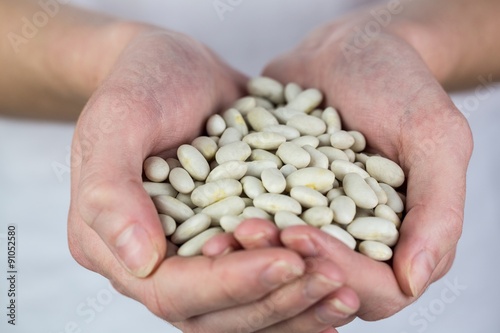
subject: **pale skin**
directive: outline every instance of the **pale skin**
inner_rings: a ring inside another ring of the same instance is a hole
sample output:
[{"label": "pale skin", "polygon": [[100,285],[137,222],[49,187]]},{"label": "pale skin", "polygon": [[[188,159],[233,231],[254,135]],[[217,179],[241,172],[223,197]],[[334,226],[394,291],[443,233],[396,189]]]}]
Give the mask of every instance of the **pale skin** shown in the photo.
[{"label": "pale skin", "polygon": [[[167,245],[154,206],[141,185],[141,165],[146,156],[172,154],[176,147],[198,135],[207,116],[226,107],[242,93],[246,78],[226,65],[203,45],[184,35],[143,24],[123,21],[66,7],[26,43],[19,44],[17,54],[8,38],[1,38],[0,59],[3,74],[0,78],[0,109],[15,115],[73,119],[79,117],[73,143],[72,172],[72,197],[68,226],[70,251],[80,264],[107,277],[119,291],[145,304],[154,313],[187,332],[329,332],[359,316],[370,321],[390,316],[415,300],[429,284],[441,277],[451,266],[462,225],[465,190],[465,175],[472,148],[472,140],[468,126],[443,89],[476,86],[478,76],[498,78],[500,74],[500,45],[496,41],[500,26],[495,14],[500,11],[500,1],[425,1],[403,3],[404,10],[365,46],[347,56],[340,46],[354,39],[354,28],[372,20],[369,9],[354,13],[315,31],[293,51],[273,61],[263,73],[284,82],[294,81],[304,86],[320,88],[326,94],[327,104],[337,107],[346,127],[364,132],[373,150],[401,163],[407,177],[407,211],[392,267],[371,260],[344,247],[341,243],[311,227],[294,227],[281,232],[265,221],[247,221],[233,234],[214,239],[203,248],[207,256],[193,258],[167,257]],[[0,6],[0,32],[20,32],[21,18],[41,10],[33,1],[1,1]],[[204,284],[195,283],[203,275]],[[234,251],[242,247],[249,251]]]}]

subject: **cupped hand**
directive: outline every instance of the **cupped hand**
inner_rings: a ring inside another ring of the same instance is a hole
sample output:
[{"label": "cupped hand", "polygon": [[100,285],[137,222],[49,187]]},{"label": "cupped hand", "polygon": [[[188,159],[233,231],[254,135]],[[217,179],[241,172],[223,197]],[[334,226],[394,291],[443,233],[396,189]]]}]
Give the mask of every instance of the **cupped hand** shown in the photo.
[{"label": "cupped hand", "polygon": [[[293,251],[286,249],[267,249],[234,253],[214,258],[202,257],[186,258],[165,255],[173,246],[167,244],[155,207],[142,185],[142,167],[144,159],[151,155],[170,156],[180,144],[188,142],[201,132],[202,126],[210,114],[225,107],[239,96],[245,83],[244,77],[224,64],[204,46],[183,35],[146,26],[138,32],[123,51],[105,79],[89,100],[77,124],[72,147],[72,192],[68,226],[68,234],[71,253],[80,264],[108,278],[120,292],[145,304],[151,311],[187,332],[277,332],[293,326],[295,332],[331,332],[328,327],[348,322],[358,307],[358,299],[351,289],[343,287],[345,277],[335,263],[322,260],[304,260]],[[295,324],[300,317],[302,324]]]},{"label": "cupped hand", "polygon": [[[243,248],[265,248],[279,243],[307,258],[321,258],[332,261],[339,265],[347,276],[347,285],[357,293],[361,301],[361,308],[357,315],[366,320],[377,320],[394,314],[418,298],[427,286],[444,275],[451,267],[462,229],[465,193],[466,172],[472,149],[472,138],[468,124],[414,48],[403,39],[390,32],[381,32],[362,48],[348,53],[346,46],[353,46],[356,35],[351,31],[352,23],[332,23],[315,31],[295,49],[273,61],[264,71],[264,75],[272,77],[284,83],[295,82],[305,87],[316,87],[325,93],[325,105],[336,107],[341,115],[345,129],[361,131],[366,137],[370,150],[392,159],[402,166],[406,175],[406,185],[401,191],[406,191],[406,212],[400,232],[400,239],[395,249],[392,267],[386,263],[377,262],[351,250],[333,238],[312,227],[292,227],[280,232],[269,222],[245,222],[235,233],[235,239]],[[216,252],[224,248],[228,240],[216,239],[206,246]],[[255,234],[266,235],[259,242],[247,241]]]}]

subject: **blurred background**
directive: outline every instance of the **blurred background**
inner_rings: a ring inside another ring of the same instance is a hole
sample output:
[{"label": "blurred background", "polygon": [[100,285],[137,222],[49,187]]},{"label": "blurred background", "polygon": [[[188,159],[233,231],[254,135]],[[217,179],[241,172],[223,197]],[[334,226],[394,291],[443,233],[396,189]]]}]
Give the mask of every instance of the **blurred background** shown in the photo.
[{"label": "blurred background", "polygon": [[[115,292],[106,279],[79,266],[69,254],[66,237],[66,220],[69,204],[70,182],[69,152],[74,124],[24,121],[0,117],[0,286],[0,332],[42,332],[51,333],[74,332],[151,332],[179,332],[167,323],[150,314],[144,306]],[[453,99],[468,119],[474,134],[475,148],[468,174],[468,186],[464,229],[453,268],[444,278],[430,287],[422,298],[393,317],[372,324],[358,320],[339,330],[343,333],[359,332],[432,333],[452,332],[459,333],[471,332],[498,333],[500,329],[498,310],[500,271],[498,267],[500,224],[498,219],[500,196],[500,180],[497,169],[500,164],[500,130],[500,85],[484,88],[478,80],[482,94],[468,93],[453,94]],[[269,60],[292,47],[314,27],[337,17],[356,6],[372,1],[360,1],[320,0],[311,1],[219,0],[124,1],[116,0],[74,0],[69,3],[124,17],[153,23],[190,34],[210,46],[232,65],[251,76],[256,76]],[[17,323],[15,327],[6,324],[6,242],[7,224],[17,224],[18,250]],[[219,1],[233,8],[221,15],[214,7]]]}]

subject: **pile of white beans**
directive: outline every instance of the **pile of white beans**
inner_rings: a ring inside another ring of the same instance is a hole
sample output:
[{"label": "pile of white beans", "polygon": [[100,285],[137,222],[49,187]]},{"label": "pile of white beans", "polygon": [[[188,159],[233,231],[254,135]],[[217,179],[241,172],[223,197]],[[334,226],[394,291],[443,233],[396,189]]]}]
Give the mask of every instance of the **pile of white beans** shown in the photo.
[{"label": "pile of white beans", "polygon": [[233,232],[244,219],[260,218],[272,221],[281,229],[291,226],[308,225],[319,228],[342,242],[348,247],[379,261],[389,260],[393,253],[391,248],[397,243],[404,206],[404,196],[395,190],[405,182],[404,171],[394,162],[381,156],[364,153],[366,142],[361,132],[342,130],[340,116],[334,108],[318,109],[323,99],[321,92],[315,89],[303,89],[292,82],[285,86],[270,78],[258,77],[248,81],[249,96],[239,99],[232,107],[221,114],[213,114],[206,123],[207,134],[179,147],[176,158],[163,159],[154,155],[143,162],[146,180],[143,185],[155,204],[166,235],[178,247],[177,255],[190,256],[201,254],[202,247],[211,237],[224,232]]}]

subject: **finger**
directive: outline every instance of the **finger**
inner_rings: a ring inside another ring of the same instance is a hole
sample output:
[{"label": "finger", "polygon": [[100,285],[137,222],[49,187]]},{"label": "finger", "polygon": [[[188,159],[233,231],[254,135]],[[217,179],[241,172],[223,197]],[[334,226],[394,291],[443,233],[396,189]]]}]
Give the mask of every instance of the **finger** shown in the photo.
[{"label": "finger", "polygon": [[202,254],[209,257],[213,257],[227,254],[239,249],[241,249],[241,245],[238,242],[234,237],[232,233],[223,233],[211,238],[208,242],[205,243],[202,249]]},{"label": "finger", "polygon": [[325,299],[298,315],[257,332],[261,333],[284,332],[308,333],[311,332],[338,332],[331,326],[338,327],[345,325],[355,319],[355,314],[359,307],[359,300],[355,293],[352,289],[346,287],[342,287],[330,295]]},{"label": "finger", "polygon": [[[279,287],[303,275],[305,268],[304,261],[296,254],[286,249],[265,249],[250,251],[240,251],[214,258],[200,256],[188,258],[180,257],[173,257],[163,262],[155,273],[147,279],[155,291],[155,295],[140,294],[140,301],[145,304],[156,314],[172,322],[176,322],[206,313],[225,309],[257,300]],[[139,285],[129,285],[129,288],[139,288]]]},{"label": "finger", "polygon": [[124,142],[116,136],[96,130],[87,131],[83,130],[76,134],[74,152],[80,153],[78,177],[73,177],[72,181],[74,186],[79,185],[74,207],[78,214],[101,238],[121,264],[132,274],[139,277],[147,276],[164,257],[166,250],[166,243],[164,234],[154,205],[142,186],[142,164],[144,156],[144,150],[138,143],[144,141],[140,134],[129,131],[130,142]]},{"label": "finger", "polygon": [[341,242],[318,229],[306,226],[295,226],[283,230],[281,234],[281,241],[288,248],[295,251],[304,257],[321,257],[331,260],[341,267],[346,276],[346,281],[345,285],[353,289],[361,300],[361,304],[358,316],[366,320],[377,320],[393,314],[412,302],[414,299],[405,295],[401,290],[390,266],[386,263],[378,262],[352,250]]},{"label": "finger", "polygon": [[260,219],[251,219],[242,222],[237,228],[234,233],[235,239],[240,243],[243,248],[248,249],[263,248],[281,246],[281,243],[279,237],[279,230],[275,224],[268,220]]},{"label": "finger", "polygon": [[[221,331],[234,332],[254,332],[264,328],[295,317],[323,298],[336,291],[342,286],[344,279],[344,274],[334,263],[321,259],[308,259],[306,273],[300,278],[274,291],[265,297],[255,302],[198,317],[190,320],[191,330],[215,328]],[[322,328],[328,327],[324,323]]]},{"label": "finger", "polygon": [[[419,141],[425,144],[425,150],[415,146],[414,139],[425,139],[411,134],[406,162],[406,166],[409,170],[407,190],[407,212],[400,231],[400,239],[396,248],[394,259],[394,270],[403,291],[408,295],[419,296],[429,284],[444,274],[451,265],[456,247],[462,231],[465,192],[466,172],[472,148],[468,142],[468,126],[455,109],[441,112],[436,121],[443,124],[442,130],[438,129],[431,132],[424,129],[418,129],[414,133],[427,133],[426,141]],[[456,146],[456,142],[464,142],[462,146]],[[463,137],[456,137],[459,132]]]}]

